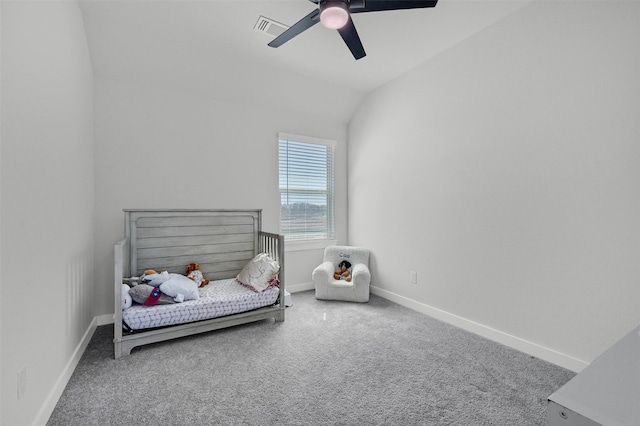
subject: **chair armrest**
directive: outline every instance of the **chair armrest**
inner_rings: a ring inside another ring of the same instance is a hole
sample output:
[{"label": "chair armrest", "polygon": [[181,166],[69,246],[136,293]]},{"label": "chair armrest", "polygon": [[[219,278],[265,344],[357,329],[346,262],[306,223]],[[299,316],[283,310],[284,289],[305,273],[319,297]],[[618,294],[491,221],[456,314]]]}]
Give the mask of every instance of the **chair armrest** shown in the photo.
[{"label": "chair armrest", "polygon": [[358,263],[360,264],[355,264],[352,268],[352,275],[354,284],[359,283],[365,284],[369,285],[371,274],[370,276],[370,271],[367,265],[362,263]]},{"label": "chair armrest", "polygon": [[329,283],[333,278],[333,272],[334,267],[332,263],[327,261],[328,262],[324,262],[314,269],[312,273],[312,280],[314,284],[316,294],[316,298],[323,299],[328,299],[328,289]]},{"label": "chair armrest", "polygon": [[328,282],[329,279],[333,279],[334,269],[333,262],[324,262],[314,269],[312,276],[313,281],[319,280],[321,282],[323,281]]}]

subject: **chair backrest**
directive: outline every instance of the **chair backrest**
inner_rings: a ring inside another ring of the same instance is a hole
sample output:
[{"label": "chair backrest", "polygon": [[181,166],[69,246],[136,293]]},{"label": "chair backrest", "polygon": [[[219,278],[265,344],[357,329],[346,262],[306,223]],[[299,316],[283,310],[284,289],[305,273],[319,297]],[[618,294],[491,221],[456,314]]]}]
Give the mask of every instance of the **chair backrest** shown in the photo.
[{"label": "chair backrest", "polygon": [[345,260],[349,262],[353,265],[360,263],[362,263],[368,266],[369,254],[369,250],[361,247],[341,246],[329,246],[325,248],[324,255],[324,261],[328,261],[333,263],[336,267],[341,261]]}]

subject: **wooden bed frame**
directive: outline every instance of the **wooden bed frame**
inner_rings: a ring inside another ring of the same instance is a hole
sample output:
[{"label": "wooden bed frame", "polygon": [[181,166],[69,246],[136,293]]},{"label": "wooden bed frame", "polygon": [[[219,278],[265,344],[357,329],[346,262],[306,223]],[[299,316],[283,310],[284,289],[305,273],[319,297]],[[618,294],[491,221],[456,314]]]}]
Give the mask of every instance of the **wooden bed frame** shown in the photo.
[{"label": "wooden bed frame", "polygon": [[[270,318],[278,322],[285,321],[284,236],[260,231],[262,210],[153,210],[125,209],[125,237],[115,245],[114,290],[114,350],[116,359],[129,355],[134,347]],[[159,269],[184,275],[187,263],[198,262],[204,275],[209,281],[234,278],[252,257],[264,251],[280,264],[279,277],[280,281],[279,300],[275,305],[250,311],[202,321],[128,333],[122,330],[122,284],[124,278],[142,275],[145,269]]]}]

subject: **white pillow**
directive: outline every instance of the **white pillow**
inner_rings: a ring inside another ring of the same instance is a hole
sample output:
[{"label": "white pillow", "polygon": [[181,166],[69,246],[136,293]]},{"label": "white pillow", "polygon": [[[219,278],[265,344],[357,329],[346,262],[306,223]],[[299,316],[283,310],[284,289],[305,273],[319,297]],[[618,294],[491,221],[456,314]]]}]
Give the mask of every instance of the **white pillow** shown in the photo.
[{"label": "white pillow", "polygon": [[160,284],[160,290],[165,294],[174,298],[174,301],[179,302],[187,300],[194,300],[199,298],[198,284],[183,275],[171,273],[169,275],[169,279]]},{"label": "white pillow", "polygon": [[269,286],[269,281],[275,277],[279,270],[279,266],[277,262],[271,258],[265,253],[260,253],[249,262],[245,266],[237,276],[237,280],[246,285],[250,286],[259,292],[263,291]]}]

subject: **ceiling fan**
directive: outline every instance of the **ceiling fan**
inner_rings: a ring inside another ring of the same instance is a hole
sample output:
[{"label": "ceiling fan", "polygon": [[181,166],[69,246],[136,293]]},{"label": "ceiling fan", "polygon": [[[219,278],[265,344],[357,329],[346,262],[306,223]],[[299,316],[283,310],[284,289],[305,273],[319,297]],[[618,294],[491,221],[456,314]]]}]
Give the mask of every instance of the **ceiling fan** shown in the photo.
[{"label": "ceiling fan", "polygon": [[310,13],[270,42],[268,46],[276,48],[320,22],[327,28],[337,30],[350,50],[356,60],[360,59],[366,55],[365,51],[350,15],[356,13],[435,7],[438,0],[312,0],[308,1],[317,4],[318,8]]}]

